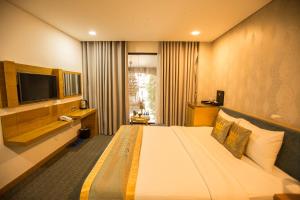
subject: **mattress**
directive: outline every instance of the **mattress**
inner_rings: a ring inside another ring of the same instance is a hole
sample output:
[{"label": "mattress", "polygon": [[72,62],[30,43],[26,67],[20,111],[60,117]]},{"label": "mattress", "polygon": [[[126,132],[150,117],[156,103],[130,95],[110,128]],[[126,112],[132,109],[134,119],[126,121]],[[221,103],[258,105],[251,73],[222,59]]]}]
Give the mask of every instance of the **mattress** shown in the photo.
[{"label": "mattress", "polygon": [[237,159],[210,135],[212,127],[165,127],[145,126],[144,128],[138,173],[135,192],[135,199],[140,200],[156,199],[159,200],[176,199],[180,200],[201,199],[271,199],[275,193],[300,193],[300,188],[299,183],[277,168],[274,169],[274,173],[267,173],[247,157],[241,159]]}]

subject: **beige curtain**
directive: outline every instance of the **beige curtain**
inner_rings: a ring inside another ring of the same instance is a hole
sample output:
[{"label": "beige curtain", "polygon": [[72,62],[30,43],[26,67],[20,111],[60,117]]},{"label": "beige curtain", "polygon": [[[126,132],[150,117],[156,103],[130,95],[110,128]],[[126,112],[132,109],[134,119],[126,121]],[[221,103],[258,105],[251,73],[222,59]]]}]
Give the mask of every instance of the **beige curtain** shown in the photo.
[{"label": "beige curtain", "polygon": [[160,119],[162,124],[169,125],[184,125],[185,120],[186,108],[188,102],[196,101],[196,97],[197,75],[198,57],[199,51],[199,42],[160,42],[160,77],[161,81],[160,102]]},{"label": "beige curtain", "polygon": [[117,131],[121,124],[126,124],[128,121],[128,115],[127,84],[127,42],[98,41],[96,42],[82,42],[83,62],[83,91],[84,97],[88,100],[90,107],[98,108],[98,114],[99,130],[100,134],[112,135]]}]

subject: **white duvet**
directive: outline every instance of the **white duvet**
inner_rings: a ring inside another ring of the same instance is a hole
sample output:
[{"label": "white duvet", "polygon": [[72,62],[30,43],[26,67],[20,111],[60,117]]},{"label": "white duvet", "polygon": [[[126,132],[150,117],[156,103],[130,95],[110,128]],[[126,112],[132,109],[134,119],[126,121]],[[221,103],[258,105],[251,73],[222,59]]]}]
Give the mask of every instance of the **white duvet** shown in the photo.
[{"label": "white duvet", "polygon": [[210,135],[212,127],[171,127],[145,126],[144,128],[139,167],[135,195],[135,200],[175,200],[188,200],[195,199],[208,200],[212,199],[216,200],[229,199],[233,200],[254,199],[271,199],[275,193],[282,193],[287,192],[300,193],[300,189],[299,182],[285,176],[281,177],[275,176],[266,172],[252,163],[249,159],[237,159]]}]

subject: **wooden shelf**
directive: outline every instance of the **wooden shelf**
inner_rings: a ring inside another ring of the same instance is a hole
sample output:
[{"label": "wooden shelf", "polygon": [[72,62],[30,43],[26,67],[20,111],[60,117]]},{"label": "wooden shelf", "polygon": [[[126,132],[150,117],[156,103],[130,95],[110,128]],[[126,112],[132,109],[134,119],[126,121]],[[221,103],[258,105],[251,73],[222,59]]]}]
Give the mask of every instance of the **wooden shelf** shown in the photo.
[{"label": "wooden shelf", "polygon": [[64,127],[71,123],[72,122],[60,121],[56,121],[41,127],[37,129],[31,130],[33,131],[26,132],[20,135],[13,137],[7,139],[6,142],[12,144],[26,145],[54,131]]},{"label": "wooden shelf", "polygon": [[72,112],[66,115],[74,119],[81,119],[86,117],[91,114],[96,112],[96,109],[79,109],[81,110],[77,110]]}]

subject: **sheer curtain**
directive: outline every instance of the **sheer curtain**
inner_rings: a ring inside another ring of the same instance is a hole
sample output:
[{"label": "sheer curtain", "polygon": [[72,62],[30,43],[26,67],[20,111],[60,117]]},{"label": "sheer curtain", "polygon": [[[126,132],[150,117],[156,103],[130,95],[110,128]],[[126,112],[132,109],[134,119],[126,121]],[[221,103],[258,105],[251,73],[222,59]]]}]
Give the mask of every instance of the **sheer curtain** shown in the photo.
[{"label": "sheer curtain", "polygon": [[129,88],[128,90],[129,94],[129,111],[132,116],[134,111],[140,112],[139,102],[143,102],[144,106],[144,110],[143,111],[149,114],[150,119],[149,123],[156,123],[158,118],[159,100],[159,93],[158,62],[159,62],[157,54],[143,53],[133,54],[135,53],[129,53],[128,58],[128,66]]},{"label": "sheer curtain", "polygon": [[121,124],[126,124],[128,121],[128,101],[127,88],[128,84],[127,56],[127,42],[109,41],[93,41],[91,42],[82,42],[83,62],[83,86],[84,90],[83,92],[84,98],[88,100],[90,107],[97,108],[98,120],[100,134],[112,135],[117,131]]},{"label": "sheer curtain", "polygon": [[185,120],[186,108],[188,102],[196,101],[197,72],[198,62],[199,46],[199,42],[160,42],[160,78],[161,82],[160,91],[160,119],[162,124],[169,125],[184,125]]}]

